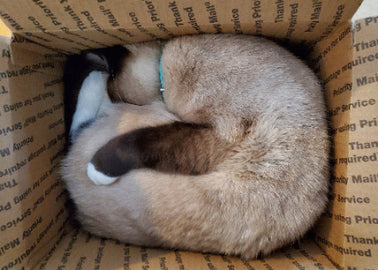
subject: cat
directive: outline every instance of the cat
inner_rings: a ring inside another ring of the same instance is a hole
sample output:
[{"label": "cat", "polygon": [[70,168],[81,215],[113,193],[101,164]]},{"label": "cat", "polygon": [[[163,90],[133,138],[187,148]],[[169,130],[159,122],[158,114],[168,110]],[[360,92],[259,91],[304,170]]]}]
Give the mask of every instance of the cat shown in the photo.
[{"label": "cat", "polygon": [[[313,72],[302,62],[285,49],[262,37],[218,34],[177,37],[165,42],[149,42],[125,46],[117,73],[110,75],[109,62],[102,54],[90,53],[81,55],[81,61],[102,63],[105,71],[94,70],[83,80],[73,119],[80,119],[71,133],[72,146],[62,165],[62,176],[77,207],[77,218],[87,230],[98,235],[137,245],[236,255],[248,259],[267,254],[299,238],[310,229],[326,206],[329,174],[328,163],[329,144],[324,99],[321,86]],[[87,93],[98,93],[96,102],[81,101],[80,97],[91,96]],[[88,106],[92,114],[81,117],[80,106]],[[160,92],[159,64],[165,91],[163,98]]]}]

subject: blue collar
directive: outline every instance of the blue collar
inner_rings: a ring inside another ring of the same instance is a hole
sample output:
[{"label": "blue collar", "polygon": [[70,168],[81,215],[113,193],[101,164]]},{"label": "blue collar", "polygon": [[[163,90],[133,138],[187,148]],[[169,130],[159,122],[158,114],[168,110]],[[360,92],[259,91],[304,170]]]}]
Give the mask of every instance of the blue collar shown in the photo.
[{"label": "blue collar", "polygon": [[162,96],[163,102],[165,102],[164,91],[165,91],[163,78],[162,65],[161,57],[160,55],[159,62],[159,74],[161,87],[160,90]]}]

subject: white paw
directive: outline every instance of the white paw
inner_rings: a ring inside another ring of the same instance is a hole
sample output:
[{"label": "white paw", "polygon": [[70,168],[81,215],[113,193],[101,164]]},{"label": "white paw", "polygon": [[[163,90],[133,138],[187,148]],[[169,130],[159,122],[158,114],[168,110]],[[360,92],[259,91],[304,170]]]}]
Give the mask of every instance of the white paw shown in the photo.
[{"label": "white paw", "polygon": [[87,167],[87,174],[90,179],[97,185],[108,185],[114,182],[118,179],[118,177],[114,177],[108,176],[96,170],[95,166],[91,163],[89,163]]}]

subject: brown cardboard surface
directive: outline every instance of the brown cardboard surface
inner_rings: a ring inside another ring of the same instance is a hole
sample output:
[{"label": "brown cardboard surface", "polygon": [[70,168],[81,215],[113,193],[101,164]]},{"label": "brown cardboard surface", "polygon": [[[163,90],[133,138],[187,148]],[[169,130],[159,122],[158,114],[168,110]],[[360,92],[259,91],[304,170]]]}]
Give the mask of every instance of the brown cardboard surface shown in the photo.
[{"label": "brown cardboard surface", "polygon": [[157,249],[151,249],[124,244],[110,240],[106,240],[91,236],[91,235],[78,229],[66,234],[61,238],[57,240],[58,244],[54,246],[51,253],[38,265],[34,269],[42,270],[47,269],[111,269],[115,270],[128,269],[207,269],[241,269],[245,270],[256,269],[256,270],[269,269],[337,269],[314,243],[308,240],[292,248],[285,249],[284,251],[274,253],[270,257],[263,259],[244,261],[234,257],[195,253],[184,251],[180,251]]},{"label": "brown cardboard surface", "polygon": [[378,62],[378,48],[377,44],[378,32],[378,25],[377,18],[367,18],[356,23],[353,34],[347,25],[338,29],[335,33],[319,43],[316,50],[315,57],[319,62],[320,74],[325,82],[326,95],[328,102],[334,144],[332,190],[329,207],[317,229],[316,241],[325,249],[330,258],[343,267],[369,267],[378,265],[377,231],[378,221],[377,209],[378,173],[377,150],[378,126],[377,119],[378,113],[377,104],[378,96],[377,92],[378,82],[377,72]]},{"label": "brown cardboard surface", "polygon": [[[377,168],[377,94],[378,32],[377,17],[358,21],[353,36],[347,22],[361,1],[293,0],[241,1],[112,1],[106,0],[80,1],[14,0],[1,2],[0,17],[13,32],[13,41],[9,47],[9,38],[1,38],[0,49],[0,269],[91,269],[336,269],[319,248],[309,239],[294,248],[287,248],[263,259],[244,262],[237,258],[178,251],[147,249],[125,245],[109,240],[103,240],[68,226],[67,193],[56,174],[63,147],[62,71],[63,55],[54,50],[66,53],[92,48],[159,38],[167,38],[172,35],[211,32],[255,33],[295,41],[314,41],[333,32],[316,46],[313,55],[316,67],[324,81],[329,108],[334,148],[333,158],[334,168],[330,205],[317,226],[315,240],[332,260],[342,267],[353,269],[374,269],[378,264],[377,233],[378,219],[376,196],[378,175]],[[30,42],[25,37],[43,45]]]},{"label": "brown cardboard surface", "polygon": [[35,264],[51,247],[50,241],[57,233],[67,218],[67,212],[64,206],[67,195],[61,182],[57,181],[56,173],[59,166],[59,160],[61,156],[64,137],[63,108],[62,97],[61,64],[54,62],[28,50],[28,55],[21,50],[13,50],[14,55],[19,53],[24,55],[25,61],[12,64],[10,56],[10,49],[6,44],[1,46],[0,71],[0,203],[0,261],[1,269],[21,269],[22,265]]},{"label": "brown cardboard surface", "polygon": [[[41,44],[67,52],[76,52],[83,49],[94,48],[158,38],[168,38],[173,35],[224,32],[233,33],[256,34],[281,38],[294,41],[310,40],[314,41],[329,34],[337,25],[349,19],[360,4],[361,0],[340,0],[336,1],[314,0],[299,1],[295,0],[281,0],[225,1],[219,0],[197,1],[158,1],[154,0],[134,1],[72,1],[64,0],[55,2],[38,0],[29,1],[21,0],[3,1],[0,11],[0,17],[16,35],[21,35]],[[21,9],[28,12],[19,12]]]}]

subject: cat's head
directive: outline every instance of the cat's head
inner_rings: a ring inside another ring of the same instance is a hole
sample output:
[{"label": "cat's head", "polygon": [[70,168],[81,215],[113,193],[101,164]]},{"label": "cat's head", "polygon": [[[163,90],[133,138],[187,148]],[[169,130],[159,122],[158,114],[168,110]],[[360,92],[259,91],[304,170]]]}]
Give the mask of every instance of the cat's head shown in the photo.
[{"label": "cat's head", "polygon": [[138,105],[143,105],[150,104],[154,101],[161,100],[159,70],[159,63],[161,52],[161,47],[160,42],[155,41],[114,47],[86,52],[86,58],[90,61],[105,68],[110,75],[107,82],[108,94],[113,102],[125,102]]}]

